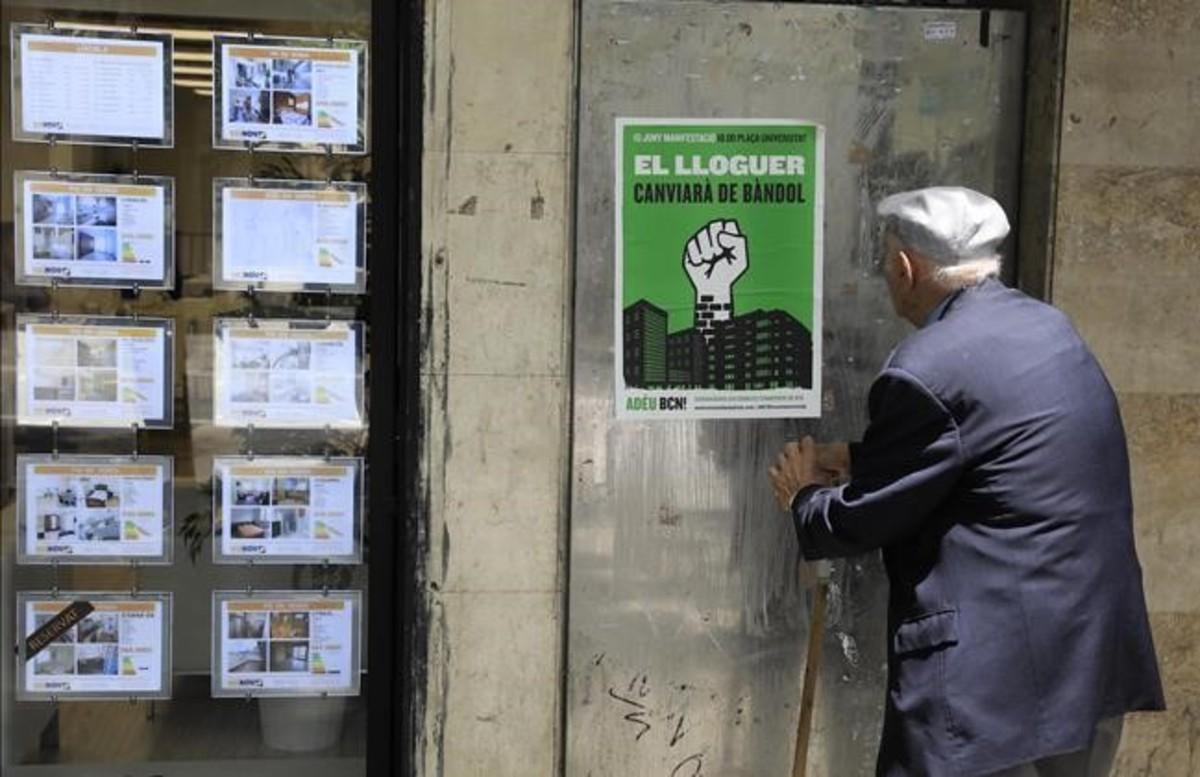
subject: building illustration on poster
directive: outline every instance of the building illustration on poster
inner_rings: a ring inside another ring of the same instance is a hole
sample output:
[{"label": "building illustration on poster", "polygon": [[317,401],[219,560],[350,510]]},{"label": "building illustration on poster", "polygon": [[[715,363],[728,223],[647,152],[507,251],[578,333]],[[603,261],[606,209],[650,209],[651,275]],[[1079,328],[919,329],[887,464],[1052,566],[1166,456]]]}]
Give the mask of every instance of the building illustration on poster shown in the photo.
[{"label": "building illustration on poster", "polygon": [[820,408],[820,335],[822,128],[799,121],[620,119],[617,126],[616,215],[617,230],[616,371],[618,416],[641,418],[735,418],[816,416]]}]

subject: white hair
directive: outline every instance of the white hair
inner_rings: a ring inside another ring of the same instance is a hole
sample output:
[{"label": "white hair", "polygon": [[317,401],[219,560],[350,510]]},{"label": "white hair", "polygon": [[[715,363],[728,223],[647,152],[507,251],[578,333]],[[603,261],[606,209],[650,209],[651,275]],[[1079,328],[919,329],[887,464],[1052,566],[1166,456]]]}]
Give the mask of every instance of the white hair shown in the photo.
[{"label": "white hair", "polygon": [[988,258],[971,260],[947,266],[938,266],[934,274],[934,280],[955,289],[976,285],[989,278],[998,277],[1003,263],[999,255]]}]

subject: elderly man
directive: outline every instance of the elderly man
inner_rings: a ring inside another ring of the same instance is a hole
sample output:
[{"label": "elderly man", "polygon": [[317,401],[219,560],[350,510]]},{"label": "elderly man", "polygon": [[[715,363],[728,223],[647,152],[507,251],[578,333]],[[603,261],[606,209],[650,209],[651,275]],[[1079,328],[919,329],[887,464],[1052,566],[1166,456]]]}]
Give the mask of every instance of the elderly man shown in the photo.
[{"label": "elderly man", "polygon": [[777,500],[791,512],[805,559],[849,556],[882,547],[890,583],[887,699],[877,774],[892,777],[1002,775],[1006,777],[1101,777],[1110,771],[1124,712],[1164,708],[1134,543],[1128,457],[1117,402],[1099,365],[1064,314],[998,282],[998,247],[1010,228],[997,202],[968,189],[940,187],[898,194],[883,200],[877,211],[886,225],[883,270],[895,312],[919,328],[896,347],[869,391],[869,428],[860,444],[817,446],[810,438],[788,446],[770,472]]}]

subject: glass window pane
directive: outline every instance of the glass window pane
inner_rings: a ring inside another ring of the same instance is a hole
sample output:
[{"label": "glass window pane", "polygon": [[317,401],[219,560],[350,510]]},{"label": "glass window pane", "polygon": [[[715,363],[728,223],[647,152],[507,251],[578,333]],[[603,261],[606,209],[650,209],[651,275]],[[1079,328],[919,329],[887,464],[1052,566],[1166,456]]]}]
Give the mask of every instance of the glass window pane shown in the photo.
[{"label": "glass window pane", "polygon": [[273,775],[366,773],[370,522],[364,499],[372,471],[366,448],[377,409],[369,404],[372,325],[369,245],[371,3],[367,0],[212,1],[134,0],[102,4],[2,1],[0,144],[0,325],[2,332],[0,643],[22,645],[17,660],[1,662],[3,774],[118,775],[139,764],[138,773]]}]

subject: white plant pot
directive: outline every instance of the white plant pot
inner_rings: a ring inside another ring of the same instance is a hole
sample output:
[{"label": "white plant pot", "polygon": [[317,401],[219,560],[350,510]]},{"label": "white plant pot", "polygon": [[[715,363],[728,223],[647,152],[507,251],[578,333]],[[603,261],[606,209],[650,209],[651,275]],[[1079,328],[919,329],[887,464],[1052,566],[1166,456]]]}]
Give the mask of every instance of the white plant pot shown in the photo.
[{"label": "white plant pot", "polygon": [[347,697],[335,696],[322,698],[259,698],[260,723],[263,742],[270,748],[291,752],[313,752],[331,748],[340,740]]}]

